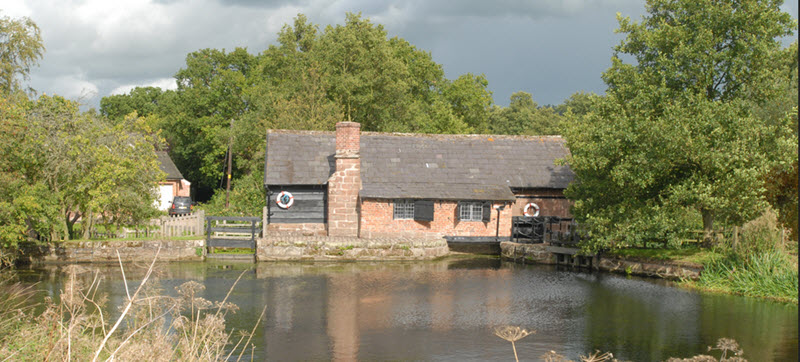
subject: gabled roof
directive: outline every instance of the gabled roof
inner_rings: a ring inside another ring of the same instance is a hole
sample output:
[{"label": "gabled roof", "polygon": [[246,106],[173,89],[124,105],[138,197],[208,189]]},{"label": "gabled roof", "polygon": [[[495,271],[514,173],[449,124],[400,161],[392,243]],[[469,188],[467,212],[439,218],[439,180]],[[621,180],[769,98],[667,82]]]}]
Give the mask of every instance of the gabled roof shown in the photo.
[{"label": "gabled roof", "polygon": [[156,151],[159,163],[160,170],[166,173],[166,180],[179,179],[177,180],[184,179],[182,175],[167,153],[168,152],[162,151]]},{"label": "gabled roof", "polygon": [[[362,183],[361,197],[391,198],[469,199],[494,200],[514,199],[509,188],[543,188],[564,189],[575,177],[568,167],[555,165],[555,160],[566,156],[568,152],[561,137],[557,136],[432,135],[361,132],[360,144]],[[265,185],[323,185],[335,170],[335,134],[331,132],[281,130],[268,132],[267,139]]]}]

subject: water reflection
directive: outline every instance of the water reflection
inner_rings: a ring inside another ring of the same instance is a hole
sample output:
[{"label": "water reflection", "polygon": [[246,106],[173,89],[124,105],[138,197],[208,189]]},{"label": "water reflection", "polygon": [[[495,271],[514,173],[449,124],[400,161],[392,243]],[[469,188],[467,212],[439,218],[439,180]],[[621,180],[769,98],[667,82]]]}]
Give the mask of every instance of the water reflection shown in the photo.
[{"label": "water reflection", "polygon": [[[559,271],[547,266],[523,266],[486,258],[412,263],[394,262],[332,263],[259,263],[252,270],[248,264],[175,263],[159,265],[160,282],[165,293],[174,295],[174,287],[188,280],[197,280],[207,286],[203,298],[221,301],[243,269],[245,274],[229,298],[242,309],[229,317],[229,327],[250,331],[263,307],[267,306],[266,319],[254,337],[257,359],[284,360],[507,360],[513,356],[508,343],[494,336],[491,327],[505,324],[518,325],[538,332],[516,343],[520,358],[535,360],[549,350],[555,350],[573,359],[596,349],[613,352],[617,358],[638,361],[657,361],[671,356],[686,357],[703,352],[720,337],[735,338],[752,361],[797,360],[797,307],[739,297],[706,295],[672,287],[663,282],[596,273]],[[57,266],[23,273],[23,279],[43,281],[37,287],[54,296],[61,286],[61,273]],[[123,301],[125,294],[117,267],[99,267],[105,279],[101,290],[109,295],[111,301]],[[131,267],[125,270],[132,287],[142,278],[143,269]]]}]

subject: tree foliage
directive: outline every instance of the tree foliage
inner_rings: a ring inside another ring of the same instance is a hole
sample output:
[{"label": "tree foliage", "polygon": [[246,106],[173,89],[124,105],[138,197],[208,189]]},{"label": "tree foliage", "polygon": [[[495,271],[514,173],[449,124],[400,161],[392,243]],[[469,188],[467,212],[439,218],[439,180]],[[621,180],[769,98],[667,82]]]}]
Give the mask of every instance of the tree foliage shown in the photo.
[{"label": "tree foliage", "polygon": [[21,86],[18,77],[27,80],[31,69],[43,55],[44,48],[39,28],[30,18],[13,19],[8,17],[0,17],[0,93],[6,93],[21,90]]},{"label": "tree foliage", "polygon": [[[763,181],[768,171],[775,168],[787,170],[796,156],[797,141],[788,118],[782,117],[769,122],[757,115],[756,108],[780,92],[776,80],[780,72],[774,66],[786,52],[782,51],[778,38],[791,34],[796,25],[789,15],[779,11],[780,1],[700,2],[685,0],[650,0],[647,4],[648,13],[639,23],[619,16],[619,30],[627,36],[615,50],[611,68],[602,75],[608,87],[605,97],[591,99],[591,112],[569,123],[565,133],[571,154],[566,161],[579,179],[568,188],[567,196],[575,201],[574,215],[589,225],[593,240],[592,249],[658,241],[675,241],[683,229],[697,227],[686,220],[701,220],[709,240],[715,222],[738,225],[758,215],[766,206]],[[633,57],[635,64],[623,63],[622,55]]]},{"label": "tree foliage", "polygon": [[[91,112],[80,112],[76,103],[57,96],[42,96],[33,101],[18,93],[16,97],[0,97],[0,129],[4,130],[0,150],[4,156],[0,164],[0,244],[2,262],[7,262],[19,243],[26,240],[67,240],[75,236],[87,236],[95,220],[119,226],[136,225],[155,215],[156,185],[163,178],[154,149],[162,142],[159,136],[150,130],[145,120],[133,114],[114,124]],[[78,219],[82,220],[80,231],[74,228]]]},{"label": "tree foliage", "polygon": [[501,107],[495,106],[492,110],[490,117],[489,132],[497,134],[542,135],[557,135],[561,134],[562,123],[565,121],[565,117],[552,107],[541,107],[534,101],[531,94],[519,91],[512,94],[510,98],[510,102],[508,107]]},{"label": "tree foliage", "polygon": [[492,99],[485,76],[464,75],[452,81],[446,79],[441,66],[432,60],[430,53],[422,51],[400,38],[389,38],[384,28],[357,14],[347,14],[344,24],[328,26],[322,30],[301,14],[279,32],[277,43],[256,56],[239,47],[229,53],[223,50],[205,49],[188,54],[184,68],[175,73],[178,89],[161,93],[149,89],[139,88],[126,95],[105,97],[100,111],[113,119],[119,119],[134,110],[144,115],[156,114],[163,133],[170,146],[170,155],[184,175],[192,182],[198,199],[205,200],[223,184],[227,144],[233,139],[234,165],[233,175],[236,181],[262,169],[266,129],[333,130],[336,123],[347,120],[360,122],[364,131],[444,133],[486,132]]}]

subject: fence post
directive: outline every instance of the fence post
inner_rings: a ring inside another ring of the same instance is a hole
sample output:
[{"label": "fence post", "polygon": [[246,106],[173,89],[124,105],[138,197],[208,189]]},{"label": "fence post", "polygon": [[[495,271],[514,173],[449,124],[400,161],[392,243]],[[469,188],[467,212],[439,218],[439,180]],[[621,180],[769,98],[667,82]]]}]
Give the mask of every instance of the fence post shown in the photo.
[{"label": "fence post", "polygon": [[197,231],[195,235],[202,235],[204,230],[203,225],[205,217],[205,213],[203,209],[198,212],[197,224],[196,222]]},{"label": "fence post", "polygon": [[262,237],[266,237],[267,235],[267,229],[268,225],[267,221],[268,217],[268,207],[264,205],[262,215]]},{"label": "fence post", "polygon": [[251,222],[251,247],[255,250],[256,247],[255,242],[255,228],[256,222],[257,221],[253,220]]},{"label": "fence post", "polygon": [[209,220],[205,220],[206,222],[206,235],[205,239],[206,243],[205,242],[206,253],[208,253],[209,252],[208,247],[208,243],[211,236],[211,221]]}]

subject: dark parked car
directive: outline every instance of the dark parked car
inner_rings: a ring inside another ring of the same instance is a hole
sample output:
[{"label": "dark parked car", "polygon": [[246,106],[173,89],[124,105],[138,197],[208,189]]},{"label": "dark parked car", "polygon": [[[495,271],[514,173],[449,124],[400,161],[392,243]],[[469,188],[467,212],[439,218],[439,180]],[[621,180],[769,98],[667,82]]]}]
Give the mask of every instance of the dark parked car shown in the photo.
[{"label": "dark parked car", "polygon": [[168,213],[170,216],[183,215],[188,215],[192,213],[193,205],[190,197],[175,196],[173,200],[169,209],[168,208]]}]

